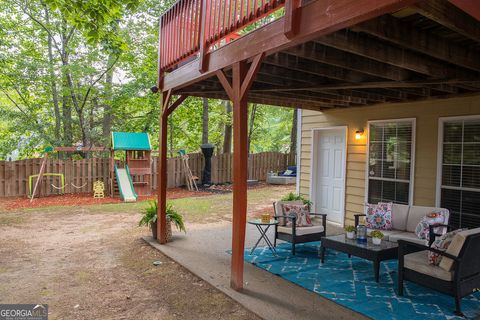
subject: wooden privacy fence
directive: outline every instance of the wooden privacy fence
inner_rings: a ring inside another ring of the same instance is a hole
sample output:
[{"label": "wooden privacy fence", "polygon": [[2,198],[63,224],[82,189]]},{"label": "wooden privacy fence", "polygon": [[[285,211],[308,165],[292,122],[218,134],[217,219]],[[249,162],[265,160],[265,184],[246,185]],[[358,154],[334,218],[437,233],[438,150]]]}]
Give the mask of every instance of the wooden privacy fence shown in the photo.
[{"label": "wooden privacy fence", "polygon": [[[65,193],[84,193],[93,191],[93,182],[97,180],[104,181],[107,188],[109,184],[109,158],[92,158],[80,160],[67,160],[47,159],[45,173],[63,173],[65,177]],[[13,161],[0,161],[0,197],[27,196],[29,192],[28,180],[30,175],[39,174],[42,158]],[[266,180],[267,172],[284,170],[287,165],[294,163],[295,159],[291,159],[290,155],[276,152],[266,152],[249,155],[248,179],[257,180]],[[232,181],[232,170],[233,154],[223,154],[212,157],[212,183],[227,183]],[[185,185],[185,177],[181,157],[168,158],[167,167],[167,188],[173,188]],[[61,185],[60,177],[43,177],[39,187],[39,196],[45,196],[60,193],[58,189]],[[204,156],[200,153],[189,154],[189,165],[193,174],[201,179],[204,166]],[[152,163],[152,186],[155,190],[157,186],[157,158],[154,157]],[[123,166],[122,161],[116,161],[118,165]]]}]

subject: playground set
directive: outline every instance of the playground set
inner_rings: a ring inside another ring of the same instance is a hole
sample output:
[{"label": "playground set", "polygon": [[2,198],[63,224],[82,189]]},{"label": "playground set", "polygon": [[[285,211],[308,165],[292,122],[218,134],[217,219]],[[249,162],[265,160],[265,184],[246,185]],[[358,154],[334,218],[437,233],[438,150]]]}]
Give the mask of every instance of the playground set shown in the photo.
[{"label": "playground set", "polygon": [[[138,199],[138,195],[147,196],[151,194],[152,190],[152,169],[151,144],[147,133],[116,132],[112,132],[111,141],[111,148],[101,147],[46,147],[40,168],[39,173],[29,176],[29,185],[30,201],[33,201],[43,177],[57,177],[60,183],[59,185],[50,184],[52,187],[58,190],[61,195],[65,190],[65,178],[63,173],[53,172],[45,172],[47,160],[49,156],[52,152],[81,153],[85,155],[92,152],[105,152],[109,151],[110,172],[109,177],[110,194],[113,198],[117,193],[124,202],[133,202]],[[98,181],[93,182],[94,198],[103,198],[105,194],[105,181]],[[122,163],[115,160],[115,157],[119,152],[125,152],[125,161]],[[85,185],[76,185],[71,183],[72,187],[78,189],[82,189]]]}]

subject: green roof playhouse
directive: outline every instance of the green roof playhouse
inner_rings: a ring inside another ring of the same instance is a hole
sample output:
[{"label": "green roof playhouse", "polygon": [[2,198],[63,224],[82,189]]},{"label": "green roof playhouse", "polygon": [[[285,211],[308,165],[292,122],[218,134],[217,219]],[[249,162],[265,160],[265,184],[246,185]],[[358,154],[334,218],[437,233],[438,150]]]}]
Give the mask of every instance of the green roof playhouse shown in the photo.
[{"label": "green roof playhouse", "polygon": [[[151,181],[152,183],[151,152],[151,146],[149,137],[147,133],[116,132],[112,132],[111,145],[111,188],[113,197],[117,187],[121,198],[126,202],[136,201],[139,195],[150,195],[152,190]],[[115,163],[114,156],[116,151],[125,151],[125,164],[123,168],[119,168]]]}]

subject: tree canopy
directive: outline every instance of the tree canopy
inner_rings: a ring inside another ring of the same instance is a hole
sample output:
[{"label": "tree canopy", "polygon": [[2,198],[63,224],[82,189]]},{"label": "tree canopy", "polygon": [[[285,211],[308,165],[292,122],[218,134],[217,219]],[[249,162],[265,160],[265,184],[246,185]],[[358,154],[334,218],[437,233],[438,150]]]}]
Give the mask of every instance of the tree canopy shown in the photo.
[{"label": "tree canopy", "polygon": [[[98,146],[109,145],[110,131],[146,131],[151,135],[153,147],[157,148],[158,123],[160,104],[158,94],[152,94],[149,89],[157,82],[158,17],[175,1],[131,0],[11,0],[0,4],[0,106],[2,116],[0,120],[0,160],[10,157],[26,158],[31,157],[48,145],[61,146],[81,145],[86,146]],[[293,111],[289,109],[260,105],[252,106],[250,146],[252,152],[271,151],[289,151]],[[177,150],[197,151],[202,140],[202,119],[203,103],[201,98],[190,97],[172,114],[169,124],[169,150],[173,156]],[[224,101],[209,99],[208,133],[209,141],[217,146],[218,150],[224,152],[225,134],[231,123],[231,115]]]}]

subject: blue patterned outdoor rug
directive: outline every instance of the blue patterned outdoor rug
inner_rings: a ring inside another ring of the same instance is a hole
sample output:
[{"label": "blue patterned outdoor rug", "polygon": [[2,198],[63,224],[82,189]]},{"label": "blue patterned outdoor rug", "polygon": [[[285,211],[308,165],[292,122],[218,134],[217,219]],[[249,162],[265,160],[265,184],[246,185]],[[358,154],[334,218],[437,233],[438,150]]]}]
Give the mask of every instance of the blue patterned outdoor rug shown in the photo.
[{"label": "blue patterned outdoor rug", "polygon": [[[349,258],[346,254],[326,249],[325,263],[321,265],[318,255],[319,243],[298,244],[295,257],[291,255],[291,244],[283,243],[277,246],[278,256],[273,256],[268,247],[258,247],[250,256],[250,249],[245,249],[245,260],[250,263],[318,294],[348,308],[374,319],[464,319],[454,315],[454,298],[405,280],[404,297],[397,296],[396,292],[397,284],[397,260],[390,260],[381,264],[379,284],[375,282],[372,262],[355,257]],[[462,299],[462,310],[467,318],[475,318],[480,316],[480,291]]]}]

